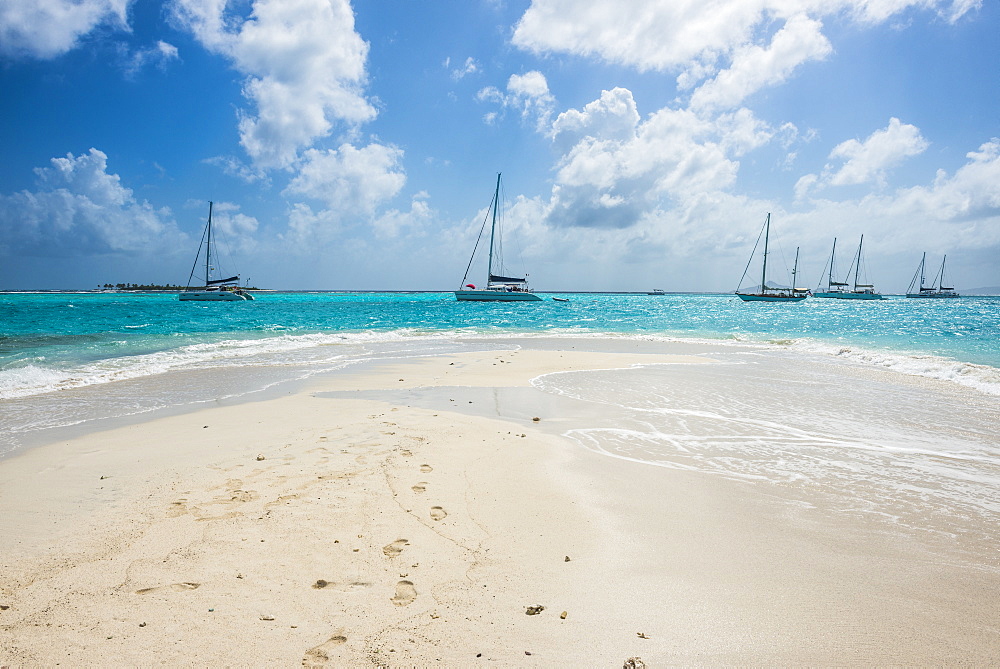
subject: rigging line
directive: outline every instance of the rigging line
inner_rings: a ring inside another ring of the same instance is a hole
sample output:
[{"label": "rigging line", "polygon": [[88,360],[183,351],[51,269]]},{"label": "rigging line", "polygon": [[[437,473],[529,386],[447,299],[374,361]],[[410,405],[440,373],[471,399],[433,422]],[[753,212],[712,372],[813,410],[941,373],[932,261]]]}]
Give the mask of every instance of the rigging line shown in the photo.
[{"label": "rigging line", "polygon": [[479,234],[476,241],[473,252],[462,280],[462,288],[466,285],[468,274],[471,268],[472,263],[473,263],[478,246],[482,238],[486,223],[488,222],[492,208],[495,204],[497,198],[495,193],[491,200],[491,204],[488,208]]},{"label": "rigging line", "polygon": [[[225,236],[224,230],[220,228],[216,236],[220,234],[222,235],[222,241],[227,255],[226,262],[226,266],[219,262],[219,268],[218,268],[220,278],[221,277],[226,275],[221,271],[225,267],[231,267],[234,272],[238,275],[238,267],[235,261],[235,257],[232,253],[228,240]],[[218,242],[216,242],[216,248],[218,248]]]},{"label": "rigging line", "polygon": [[[761,237],[764,232],[764,226],[762,226],[757,238],[755,245],[743,274],[740,280],[737,290],[741,287],[749,268],[752,263],[756,253],[756,249],[758,248]],[[761,289],[763,290],[763,285]]]},{"label": "rigging line", "polygon": [[[201,249],[204,244],[208,228],[207,224],[203,229],[203,233],[199,247],[199,251],[195,259],[188,279],[186,288],[189,288],[201,254]],[[210,277],[206,276],[205,280],[206,286]]]},{"label": "rigging line", "polygon": [[816,288],[816,292],[820,292],[823,285],[823,281],[827,274],[827,270],[831,260],[832,260],[832,256],[831,258],[825,261],[824,267],[819,281]]}]

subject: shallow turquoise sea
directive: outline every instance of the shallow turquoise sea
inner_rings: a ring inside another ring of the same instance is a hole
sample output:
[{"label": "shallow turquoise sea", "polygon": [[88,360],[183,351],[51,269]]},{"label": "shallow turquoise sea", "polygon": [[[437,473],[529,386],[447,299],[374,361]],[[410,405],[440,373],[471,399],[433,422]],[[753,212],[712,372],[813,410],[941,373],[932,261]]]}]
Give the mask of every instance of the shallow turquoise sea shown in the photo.
[{"label": "shallow turquoise sea", "polygon": [[711,360],[712,365],[634,365],[627,368],[541,375],[522,388],[461,389],[477,402],[459,407],[434,389],[375,390],[364,397],[439,410],[490,410],[509,420],[504,408],[521,406],[507,394],[538,393],[532,400],[551,404],[570,427],[563,435],[587,450],[647,466],[685,469],[769,484],[838,492],[844,511],[900,509],[899,524],[922,529],[931,521],[953,534],[994,527],[1000,506],[1000,298],[974,297],[937,301],[892,297],[872,303],[810,298],[798,304],[745,303],[730,295],[564,294],[531,303],[460,303],[449,293],[262,293],[252,302],[220,303],[179,302],[174,294],[80,293],[0,294],[0,457],[89,430],[169,412],[257,399],[288,391],[288,384],[374,362],[469,351],[578,349],[693,353]]},{"label": "shallow turquoise sea", "polygon": [[862,302],[812,298],[797,304],[744,303],[731,295],[568,294],[566,302],[549,299],[532,303],[458,303],[450,293],[303,293],[260,293],[255,301],[234,303],[179,302],[173,294],[90,293],[0,294],[0,400],[159,374],[195,366],[299,363],[324,357],[331,345],[372,342],[429,343],[442,338],[468,340],[499,335],[596,336],[657,338],[760,343],[854,358],[907,373],[952,379],[991,393],[1000,367],[1000,297],[965,297],[954,300],[916,300],[893,296],[881,301]]}]

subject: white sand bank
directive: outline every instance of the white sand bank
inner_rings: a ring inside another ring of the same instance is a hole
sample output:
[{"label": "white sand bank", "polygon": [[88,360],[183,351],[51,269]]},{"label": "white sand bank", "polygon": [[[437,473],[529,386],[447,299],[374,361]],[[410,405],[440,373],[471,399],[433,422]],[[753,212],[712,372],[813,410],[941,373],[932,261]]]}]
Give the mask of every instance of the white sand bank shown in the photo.
[{"label": "white sand bank", "polygon": [[942,537],[921,538],[888,531],[874,519],[826,513],[822,507],[788,502],[779,489],[602,457],[544,429],[561,417],[544,413],[553,406],[527,394],[516,415],[540,417],[512,420],[349,397],[345,392],[453,386],[518,387],[549,371],[625,367],[638,362],[712,364],[707,358],[565,351],[496,351],[415,359],[335,375],[296,395],[149,421],[31,450],[0,465],[0,665],[305,665],[620,666],[627,657],[640,657],[648,664],[995,664],[1000,662],[1000,622],[995,547],[957,551]]}]

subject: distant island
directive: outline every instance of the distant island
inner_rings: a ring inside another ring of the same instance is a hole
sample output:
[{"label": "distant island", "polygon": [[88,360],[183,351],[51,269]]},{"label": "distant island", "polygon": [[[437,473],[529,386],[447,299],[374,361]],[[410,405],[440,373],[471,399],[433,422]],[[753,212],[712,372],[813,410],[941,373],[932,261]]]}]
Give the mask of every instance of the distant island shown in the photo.
[{"label": "distant island", "polygon": [[[184,286],[172,284],[159,285],[157,284],[147,284],[123,283],[113,284],[107,283],[98,286],[97,290],[110,291],[168,291],[177,292],[185,290]],[[256,287],[244,287],[243,290],[261,290]]]}]

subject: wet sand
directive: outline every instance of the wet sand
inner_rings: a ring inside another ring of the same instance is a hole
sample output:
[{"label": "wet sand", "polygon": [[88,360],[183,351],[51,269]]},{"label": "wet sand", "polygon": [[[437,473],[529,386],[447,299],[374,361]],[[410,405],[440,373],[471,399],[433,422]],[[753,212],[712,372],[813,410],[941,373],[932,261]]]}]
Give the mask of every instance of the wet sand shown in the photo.
[{"label": "wet sand", "polygon": [[466,353],[375,364],[329,376],[287,396],[148,420],[35,448],[0,463],[0,665],[304,665],[618,666],[636,656],[649,666],[745,664],[1000,664],[1000,579],[995,542],[960,542],[941,533],[899,532],[874,515],[845,514],[806,491],[630,462],[586,450],[561,434],[573,426],[560,401],[529,387],[530,379],[556,370],[621,368],[653,362],[679,366],[682,375],[699,375],[713,359],[678,346],[686,355],[670,356],[637,351],[527,350]]}]

